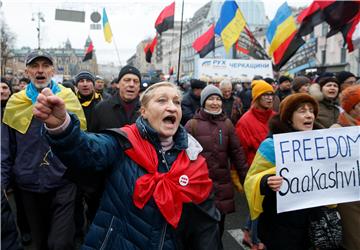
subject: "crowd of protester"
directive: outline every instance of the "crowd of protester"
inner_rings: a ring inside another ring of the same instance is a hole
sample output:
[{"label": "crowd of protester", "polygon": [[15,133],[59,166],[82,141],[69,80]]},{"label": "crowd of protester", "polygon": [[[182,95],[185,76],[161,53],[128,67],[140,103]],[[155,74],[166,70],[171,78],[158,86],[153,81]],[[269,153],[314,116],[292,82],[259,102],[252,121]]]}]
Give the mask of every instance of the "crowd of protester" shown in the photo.
[{"label": "crowd of protester", "polygon": [[[360,125],[360,89],[359,78],[350,72],[324,72],[314,75],[281,76],[276,79],[257,76],[250,81],[241,82],[230,79],[193,79],[176,83],[169,82],[161,76],[155,81],[145,81],[137,68],[129,65],[122,67],[117,77],[109,81],[88,71],[79,71],[77,75],[60,83],[51,80],[54,74],[53,58],[47,52],[34,50],[26,59],[26,77],[18,80],[1,78],[1,183],[2,187],[1,244],[3,249],[21,249],[30,244],[37,249],[75,249],[77,241],[83,244],[82,249],[223,249],[222,239],[226,215],[235,212],[234,185],[243,186],[250,210],[244,230],[243,243],[252,249],[284,250],[291,249],[307,250],[315,248],[308,233],[312,212],[319,208],[310,208],[281,213],[276,213],[276,194],[284,180],[275,174],[274,134]],[[341,216],[343,236],[340,249],[360,249],[358,230],[360,226],[360,201],[339,204],[336,208]],[[15,215],[7,202],[9,194],[14,197],[16,209]],[[260,204],[254,203],[253,197],[263,196]],[[235,172],[240,183],[235,183],[231,171]]]}]

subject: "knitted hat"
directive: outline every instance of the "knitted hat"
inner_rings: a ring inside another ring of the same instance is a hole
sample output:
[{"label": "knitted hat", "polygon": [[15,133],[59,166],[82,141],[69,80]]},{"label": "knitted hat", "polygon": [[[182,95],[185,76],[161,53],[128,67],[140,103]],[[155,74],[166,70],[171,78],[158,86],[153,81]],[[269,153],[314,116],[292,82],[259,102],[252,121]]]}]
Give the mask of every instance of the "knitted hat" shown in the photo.
[{"label": "knitted hat", "polygon": [[11,93],[12,95],[12,86],[10,82],[3,77],[1,77],[1,83],[4,83],[8,86]]},{"label": "knitted hat", "polygon": [[254,103],[255,101],[255,100],[259,98],[262,94],[267,93],[269,92],[274,93],[274,90],[272,86],[263,80],[253,80],[251,84],[252,92],[252,98]]},{"label": "knitted hat", "polygon": [[291,121],[293,113],[304,103],[311,103],[314,109],[314,113],[315,117],[317,116],[318,112],[318,104],[316,100],[311,96],[309,94],[303,93],[295,93],[297,94],[292,94],[286,97],[280,104],[279,112],[280,116],[280,121],[286,123],[290,121]]},{"label": "knitted hat", "polygon": [[75,79],[75,84],[77,85],[80,80],[85,79],[92,81],[92,83],[95,83],[95,78],[92,73],[91,73],[88,71],[82,71],[80,72],[76,75],[74,79]]},{"label": "knitted hat", "polygon": [[204,89],[206,86],[207,85],[206,82],[196,79],[191,79],[190,82],[191,88],[194,89]]},{"label": "knitted hat", "polygon": [[343,71],[339,72],[336,76],[336,77],[341,85],[343,83],[347,80],[345,79],[348,79],[350,77],[355,77],[355,75],[350,72],[346,71]]},{"label": "knitted hat", "polygon": [[204,107],[205,105],[206,100],[212,95],[217,95],[222,98],[223,98],[222,91],[221,93],[220,89],[213,85],[208,85],[202,90],[200,100],[201,107]]},{"label": "knitted hat", "polygon": [[354,107],[354,106],[360,102],[360,85],[353,85],[343,90],[341,97],[341,106],[348,114]]},{"label": "knitted hat", "polygon": [[124,75],[129,74],[133,74],[137,76],[138,76],[140,83],[141,81],[141,75],[140,71],[136,68],[130,65],[125,65],[127,66],[122,67],[119,73],[118,80],[119,83],[121,79]]},{"label": "knitted hat", "polygon": [[308,77],[304,76],[297,76],[297,78],[296,76],[292,82],[292,89],[296,92],[298,92],[301,87],[307,84],[310,84],[311,82],[311,81]]},{"label": "knitted hat", "polygon": [[291,82],[291,79],[289,77],[285,76],[281,76],[278,81],[279,83],[279,85],[284,82],[287,81]]},{"label": "knitted hat", "polygon": [[340,86],[339,81],[334,76],[332,77],[327,77],[321,78],[321,79],[319,83],[320,87],[321,90],[323,86],[329,82],[335,82],[338,86],[339,88]]}]

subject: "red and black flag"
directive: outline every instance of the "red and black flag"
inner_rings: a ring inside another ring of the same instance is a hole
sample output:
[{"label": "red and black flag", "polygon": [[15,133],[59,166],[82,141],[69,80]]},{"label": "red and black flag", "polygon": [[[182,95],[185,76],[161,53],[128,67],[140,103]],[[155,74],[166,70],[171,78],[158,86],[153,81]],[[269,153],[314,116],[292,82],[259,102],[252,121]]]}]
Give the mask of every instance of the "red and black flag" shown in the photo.
[{"label": "red and black flag", "polygon": [[192,45],[196,52],[199,53],[200,58],[201,58],[205,57],[208,53],[215,49],[215,40],[214,25],[211,25],[209,29],[203,34],[194,41]]},{"label": "red and black flag", "polygon": [[[360,11],[356,16],[341,28],[340,31],[342,33],[344,40],[344,44],[347,44],[347,48],[349,52],[351,52],[355,49],[360,48]],[[335,30],[331,30],[327,36],[329,36],[328,37],[338,32]]]},{"label": "red and black flag", "polygon": [[268,55],[265,50],[256,39],[252,33],[248,28],[246,25],[240,35],[239,39],[235,46],[236,50],[251,57],[255,59],[263,59],[267,60],[271,58]]},{"label": "red and black flag", "polygon": [[146,60],[146,62],[151,63],[152,54],[153,54],[155,47],[157,43],[157,34],[152,41],[152,42],[147,44],[144,49]]},{"label": "red and black flag", "polygon": [[156,20],[155,24],[155,28],[160,35],[161,35],[161,33],[174,27],[174,20],[175,6],[175,2],[164,8]]},{"label": "red and black flag", "polygon": [[90,41],[89,46],[88,46],[84,57],[82,61],[84,62],[88,60],[91,60],[93,56],[93,45],[92,41]]},{"label": "red and black flag", "polygon": [[325,1],[315,0],[311,5],[300,13],[297,20],[300,25],[299,30],[299,34],[302,36],[310,34],[313,30],[315,26],[325,21],[328,23],[331,29],[331,35],[341,30],[344,25],[345,25],[357,15],[360,10],[360,0],[350,1],[335,1],[337,0]]}]

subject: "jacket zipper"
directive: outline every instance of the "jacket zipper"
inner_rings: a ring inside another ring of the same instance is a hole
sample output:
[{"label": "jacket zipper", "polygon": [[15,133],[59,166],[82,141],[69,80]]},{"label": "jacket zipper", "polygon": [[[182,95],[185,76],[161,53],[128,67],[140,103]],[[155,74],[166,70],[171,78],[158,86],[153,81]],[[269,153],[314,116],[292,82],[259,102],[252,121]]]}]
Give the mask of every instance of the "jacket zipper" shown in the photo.
[{"label": "jacket zipper", "polygon": [[104,240],[101,246],[100,250],[106,249],[105,248],[107,245],[107,243],[111,234],[113,230],[113,229],[112,225],[115,217],[113,216],[111,220],[111,222],[108,230]]},{"label": "jacket zipper", "polygon": [[[165,237],[167,229],[167,222],[165,221],[163,228],[161,237],[160,238],[159,250],[162,250],[164,245]],[[165,153],[164,150],[160,149],[162,150],[159,150],[159,151],[161,154],[163,161],[163,162],[165,165],[168,171],[170,170],[170,169],[167,162],[165,157]]]},{"label": "jacket zipper", "polygon": [[222,131],[223,130],[219,129],[219,144],[222,145]]}]

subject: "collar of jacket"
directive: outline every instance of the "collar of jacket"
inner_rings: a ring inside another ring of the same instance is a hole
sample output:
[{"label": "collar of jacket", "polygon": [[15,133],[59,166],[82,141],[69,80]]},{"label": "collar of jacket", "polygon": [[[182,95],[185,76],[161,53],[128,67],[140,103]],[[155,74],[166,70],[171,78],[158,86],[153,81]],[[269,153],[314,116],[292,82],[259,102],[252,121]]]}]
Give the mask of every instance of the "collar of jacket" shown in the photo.
[{"label": "collar of jacket", "polygon": [[199,118],[200,120],[217,121],[225,121],[227,117],[224,111],[217,115],[210,114],[206,112],[205,112],[203,108],[200,108],[196,114],[195,114],[194,118]]},{"label": "collar of jacket", "polygon": [[[148,140],[153,144],[156,149],[157,150],[161,149],[161,146],[158,133],[153,129],[145,119],[140,116],[140,117],[137,118],[136,122],[136,126],[137,126],[142,137]],[[173,138],[174,140],[174,148],[180,150],[185,150],[188,146],[188,140],[187,133],[185,129],[182,125],[179,125],[179,127]]]},{"label": "collar of jacket", "polygon": [[[122,108],[123,104],[122,101],[119,95],[120,94],[115,94],[117,95],[113,95],[109,100],[110,103],[114,106],[121,106]],[[136,108],[140,107],[140,104],[139,97],[138,97],[131,102],[133,102],[137,103],[136,104]]]},{"label": "collar of jacket", "polygon": [[271,109],[265,110],[257,109],[253,105],[249,111],[253,113],[253,114],[256,118],[258,120],[263,123],[267,123],[271,117],[274,113],[275,112]]}]

